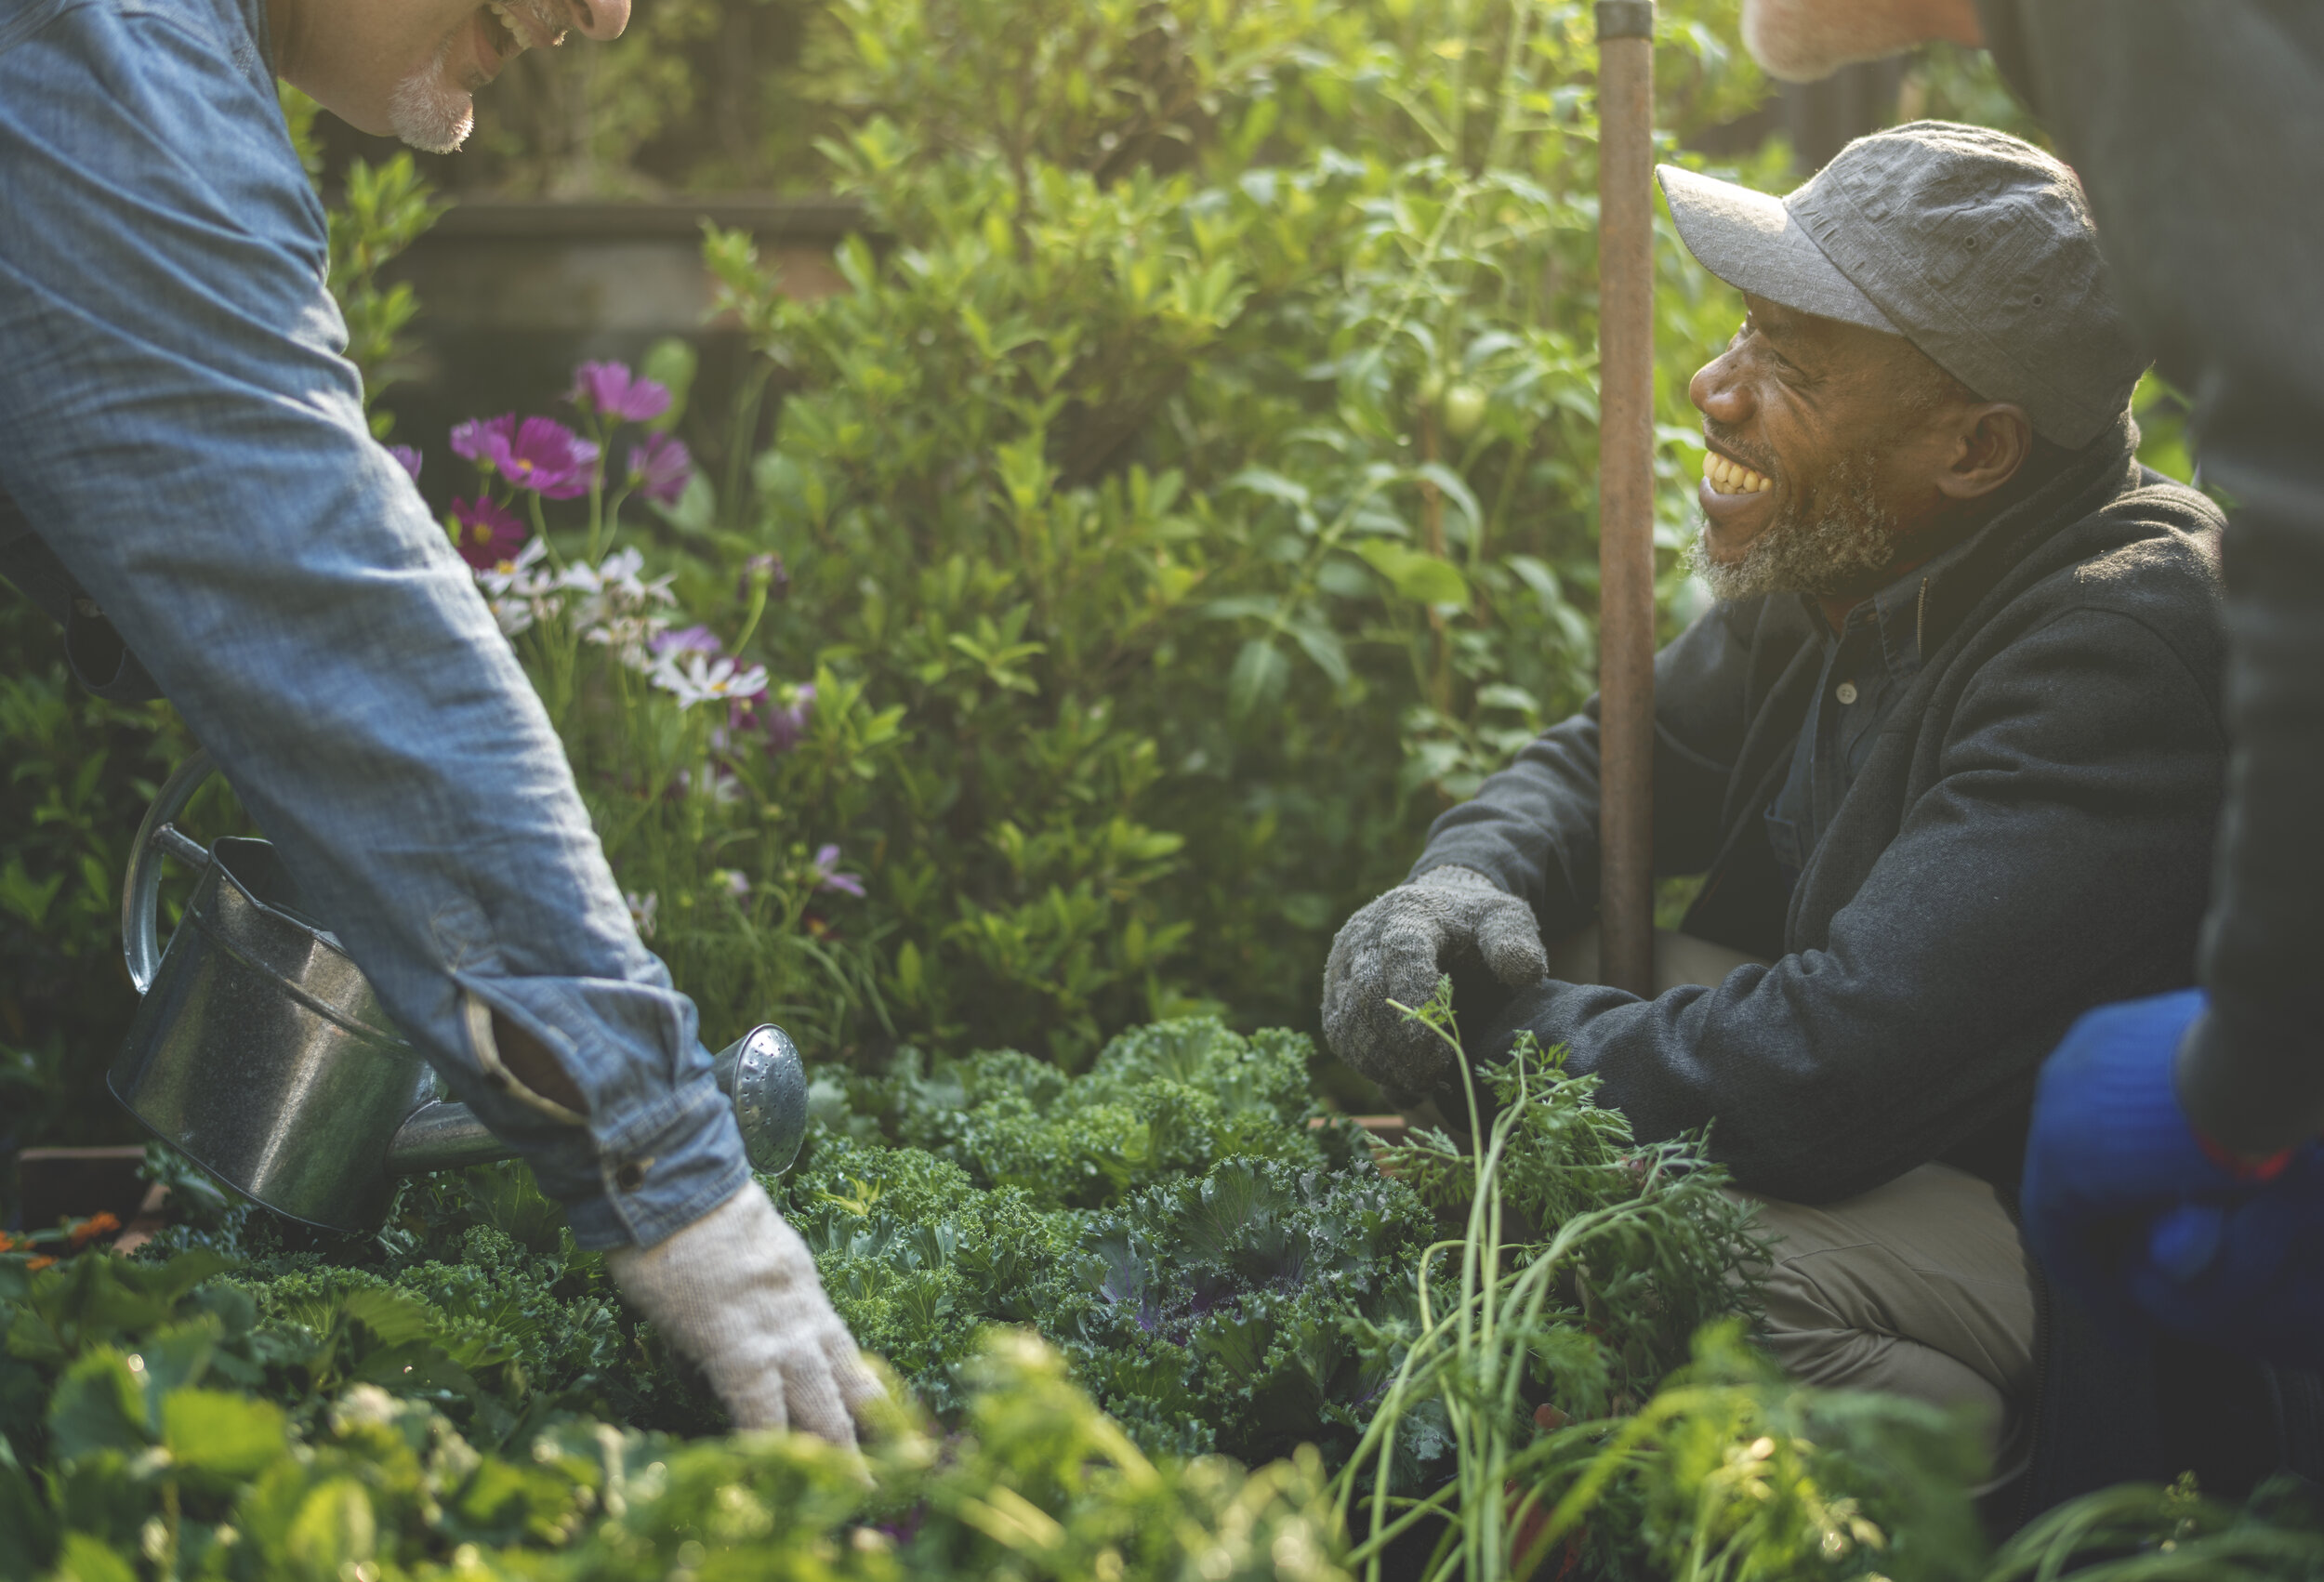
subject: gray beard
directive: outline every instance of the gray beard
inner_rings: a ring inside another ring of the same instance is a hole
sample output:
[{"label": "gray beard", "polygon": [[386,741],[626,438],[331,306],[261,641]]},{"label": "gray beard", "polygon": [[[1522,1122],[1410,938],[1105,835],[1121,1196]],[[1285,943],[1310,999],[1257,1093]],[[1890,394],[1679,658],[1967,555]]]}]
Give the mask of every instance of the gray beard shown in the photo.
[{"label": "gray beard", "polygon": [[1873,484],[1874,456],[1867,451],[1835,467],[1821,489],[1808,498],[1791,497],[1776,519],[1749,545],[1737,561],[1722,564],[1710,559],[1703,534],[1698,532],[1686,552],[1687,566],[1720,600],[1741,600],[1780,592],[1829,597],[1876,585],[1897,558],[1896,516],[1879,505]]},{"label": "gray beard", "polygon": [[433,153],[449,153],[458,151],[473,128],[473,95],[444,84],[443,68],[454,49],[457,28],[446,33],[434,57],[425,67],[400,82],[391,91],[389,108],[390,130],[409,146]]}]

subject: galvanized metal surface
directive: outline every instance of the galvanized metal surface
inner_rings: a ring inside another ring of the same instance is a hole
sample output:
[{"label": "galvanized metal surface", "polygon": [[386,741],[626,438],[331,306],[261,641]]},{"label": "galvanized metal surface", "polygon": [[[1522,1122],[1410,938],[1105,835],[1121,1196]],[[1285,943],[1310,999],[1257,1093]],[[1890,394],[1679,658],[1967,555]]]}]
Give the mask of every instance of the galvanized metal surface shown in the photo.
[{"label": "galvanized metal surface", "polygon": [[[781,1174],[795,1161],[808,1124],[807,1082],[801,1057],[790,1037],[778,1025],[761,1024],[713,1058],[717,1084],[733,1104],[751,1167],[762,1173]],[[389,1143],[384,1168],[394,1176],[500,1161],[513,1155],[464,1104],[439,1101],[424,1105],[411,1114]]]},{"label": "galvanized metal surface", "polygon": [[760,1024],[714,1058],[719,1084],[733,1101],[747,1154],[755,1170],[780,1175],[795,1161],[808,1125],[808,1085],[803,1061],[793,1040],[779,1025]]},{"label": "galvanized metal surface", "polygon": [[397,1036],[368,983],[344,951],[298,914],[297,895],[265,841],[218,840],[108,1076],[112,1093],[148,1127],[241,1193],[289,1218],[334,1230],[361,1231],[376,1225],[387,1206],[390,1180],[379,1166],[390,1139],[415,1107],[434,1095],[435,1074],[419,1054]]},{"label": "galvanized metal surface", "polygon": [[[361,972],[335,938],[310,920],[271,844],[257,839],[223,839],[205,850],[171,824],[213,769],[199,752],[169,778],[142,824],[125,890],[124,954],[144,998],[107,1080],[115,1096],[152,1130],[233,1189],[279,1214],[330,1230],[363,1233],[380,1223],[397,1175],[503,1160],[513,1155],[465,1105],[437,1101],[434,1071],[395,1031]],[[753,1168],[778,1174],[795,1161],[807,1124],[807,1081],[798,1048],[781,1028],[764,1023],[715,1057],[718,1084],[733,1102]],[[157,939],[160,860],[165,850],[202,867],[184,921],[164,949]]]}]

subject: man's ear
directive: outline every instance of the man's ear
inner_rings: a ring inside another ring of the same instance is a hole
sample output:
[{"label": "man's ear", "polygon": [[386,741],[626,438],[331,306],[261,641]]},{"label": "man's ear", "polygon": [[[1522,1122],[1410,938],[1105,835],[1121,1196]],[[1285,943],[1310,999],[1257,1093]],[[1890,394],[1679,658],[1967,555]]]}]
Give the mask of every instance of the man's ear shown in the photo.
[{"label": "man's ear", "polygon": [[2016,475],[2032,452],[2035,433],[2022,407],[2011,402],[1987,402],[1966,408],[1961,415],[1954,455],[1949,465],[1940,470],[1934,481],[1940,493],[1956,501],[1974,500],[2000,489]]}]

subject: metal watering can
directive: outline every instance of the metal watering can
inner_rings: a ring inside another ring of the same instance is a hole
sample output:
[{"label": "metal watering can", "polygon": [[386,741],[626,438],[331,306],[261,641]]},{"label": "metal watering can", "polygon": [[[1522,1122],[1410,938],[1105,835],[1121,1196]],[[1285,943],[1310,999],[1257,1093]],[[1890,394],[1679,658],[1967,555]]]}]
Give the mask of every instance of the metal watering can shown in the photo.
[{"label": "metal watering can", "polygon": [[[143,1000],[107,1080],[112,1094],[156,1134],[249,1199],[289,1218],[337,1232],[369,1232],[384,1219],[396,1177],[513,1157],[465,1105],[439,1100],[433,1068],[393,1030],[368,983],[336,938],[305,916],[298,892],[268,841],[228,837],[205,849],[173,824],[215,766],[200,749],[165,782],[139,831],[125,888],[123,923],[126,968]],[[715,1057],[718,1085],[734,1105],[752,1167],[777,1174],[794,1163],[807,1123],[807,1082],[798,1048],[779,1026],[761,1024]],[[164,852],[198,868],[200,876],[181,923],[165,946],[157,942],[158,895]]]}]

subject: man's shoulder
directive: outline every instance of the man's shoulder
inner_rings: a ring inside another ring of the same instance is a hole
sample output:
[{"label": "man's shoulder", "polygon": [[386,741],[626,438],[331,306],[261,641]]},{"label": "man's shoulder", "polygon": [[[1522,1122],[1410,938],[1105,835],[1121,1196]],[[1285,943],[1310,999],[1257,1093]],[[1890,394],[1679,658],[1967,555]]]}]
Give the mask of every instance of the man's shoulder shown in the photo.
[{"label": "man's shoulder", "polygon": [[2141,476],[2106,504],[2058,533],[2041,566],[2010,597],[2000,629],[2027,636],[2038,630],[2083,632],[2103,644],[2155,642],[2171,650],[2199,682],[2213,691],[2224,663],[2220,539],[2225,518],[2216,504],[2199,492],[2144,469]]},{"label": "man's shoulder", "polygon": [[2221,542],[2225,518],[2217,504],[2199,491],[2144,468],[2135,483],[2061,535],[2070,557],[2039,585],[2045,594],[2073,606],[2117,610],[2152,619],[2216,626],[2222,595]]}]

